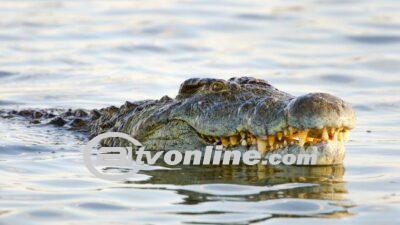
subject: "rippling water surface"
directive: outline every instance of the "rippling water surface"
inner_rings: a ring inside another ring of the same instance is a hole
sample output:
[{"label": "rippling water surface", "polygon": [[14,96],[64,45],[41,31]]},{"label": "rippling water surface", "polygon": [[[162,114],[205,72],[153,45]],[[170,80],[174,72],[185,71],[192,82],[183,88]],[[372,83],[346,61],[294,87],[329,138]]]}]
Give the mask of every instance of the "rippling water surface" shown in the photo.
[{"label": "rippling water surface", "polygon": [[22,120],[0,119],[0,224],[101,224],[105,223],[166,224],[291,224],[399,224],[400,200],[400,2],[396,0],[366,1],[235,1],[0,1],[0,108],[93,108],[121,104],[125,101],[176,95],[180,83],[190,77],[212,77],[229,78],[233,76],[250,75],[267,80],[278,88],[296,95],[318,91],[328,92],[345,99],[355,105],[358,121],[347,147],[346,159],[343,166],[319,167],[259,168],[255,167],[191,167],[171,170],[155,169],[143,171],[129,183],[111,182],[95,178],[84,167],[80,147],[86,140],[77,133],[46,126],[33,126]]}]

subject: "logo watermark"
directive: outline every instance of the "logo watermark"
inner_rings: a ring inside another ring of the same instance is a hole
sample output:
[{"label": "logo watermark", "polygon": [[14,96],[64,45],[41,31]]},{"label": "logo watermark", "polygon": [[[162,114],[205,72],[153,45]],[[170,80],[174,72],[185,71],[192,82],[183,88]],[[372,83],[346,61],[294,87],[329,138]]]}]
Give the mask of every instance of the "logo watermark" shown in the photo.
[{"label": "logo watermark", "polygon": [[[124,180],[138,173],[138,165],[153,165],[162,160],[166,164],[171,166],[180,165],[240,165],[238,164],[253,165],[259,164],[266,165],[276,165],[280,164],[289,165],[315,165],[317,162],[317,154],[284,154],[270,153],[263,156],[261,153],[256,150],[241,151],[237,150],[225,150],[222,145],[212,146],[207,146],[202,150],[188,150],[182,151],[174,150],[162,151],[164,150],[154,151],[146,150],[144,146],[137,140],[125,133],[113,132],[108,132],[99,135],[89,141],[83,150],[84,160],[86,166],[92,174],[100,178],[110,180]],[[100,145],[101,141],[108,138],[121,138],[133,144],[137,150],[133,151],[132,147],[104,147],[96,148]],[[112,173],[102,172],[95,166],[111,169],[115,169],[118,173]],[[93,151],[97,149],[97,152]]]}]

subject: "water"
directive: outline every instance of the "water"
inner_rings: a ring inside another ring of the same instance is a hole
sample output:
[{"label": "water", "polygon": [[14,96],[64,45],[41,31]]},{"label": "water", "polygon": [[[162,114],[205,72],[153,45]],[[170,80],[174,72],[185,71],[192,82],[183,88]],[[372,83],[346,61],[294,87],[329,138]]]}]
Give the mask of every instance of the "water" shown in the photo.
[{"label": "water", "polygon": [[181,82],[190,77],[227,77],[249,75],[267,80],[278,88],[296,95],[319,91],[332,93],[352,103],[357,113],[357,127],[352,132],[344,165],[332,167],[301,168],[295,167],[281,169],[246,167],[192,167],[170,170],[159,168],[143,171],[127,183],[105,181],[95,178],[84,167],[80,147],[85,141],[84,137],[72,132],[49,127],[33,126],[22,120],[0,120],[0,224],[104,224],[108,223],[163,224],[288,224],[398,224],[400,209],[400,76],[400,4],[397,0],[367,1],[258,1],[134,1],[0,1],[0,108],[70,107],[93,108],[121,104],[125,101],[160,97],[166,95],[175,96]]}]

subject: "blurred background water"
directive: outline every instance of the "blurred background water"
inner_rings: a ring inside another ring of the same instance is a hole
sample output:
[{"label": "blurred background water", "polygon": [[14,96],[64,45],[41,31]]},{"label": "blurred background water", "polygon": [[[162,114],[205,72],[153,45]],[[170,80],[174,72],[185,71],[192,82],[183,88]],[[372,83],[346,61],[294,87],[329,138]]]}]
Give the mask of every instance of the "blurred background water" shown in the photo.
[{"label": "blurred background water", "polygon": [[0,119],[0,224],[103,224],[107,223],[162,224],[288,224],[342,224],[399,224],[400,200],[400,2],[396,0],[368,1],[322,0],[304,1],[87,1],[1,1],[0,8],[0,108],[94,108],[121,104],[125,101],[158,98],[166,94],[175,97],[180,83],[189,77],[212,77],[225,78],[247,75],[265,79],[278,88],[296,95],[317,91],[328,92],[351,102],[357,111],[357,125],[348,144],[345,163],[341,166],[307,168],[203,167],[190,167],[177,170],[156,169],[142,172],[130,182],[124,183],[104,181],[93,177],[84,166],[80,149],[85,140],[81,135],[52,127],[31,126],[25,121]]}]

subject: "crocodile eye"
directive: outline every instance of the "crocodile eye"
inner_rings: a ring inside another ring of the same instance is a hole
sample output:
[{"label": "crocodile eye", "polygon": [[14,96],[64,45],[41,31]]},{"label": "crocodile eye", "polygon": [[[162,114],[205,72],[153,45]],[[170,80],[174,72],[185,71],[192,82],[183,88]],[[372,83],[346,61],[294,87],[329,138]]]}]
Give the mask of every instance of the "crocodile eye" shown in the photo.
[{"label": "crocodile eye", "polygon": [[211,84],[211,90],[217,92],[222,90],[226,87],[225,86],[222,82],[213,82],[215,83]]}]

